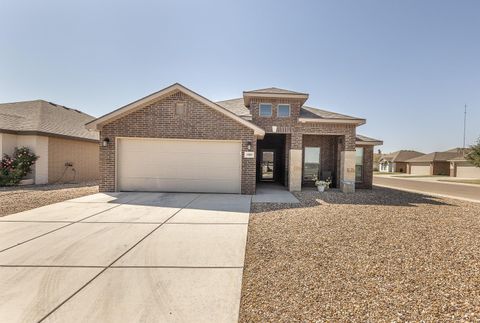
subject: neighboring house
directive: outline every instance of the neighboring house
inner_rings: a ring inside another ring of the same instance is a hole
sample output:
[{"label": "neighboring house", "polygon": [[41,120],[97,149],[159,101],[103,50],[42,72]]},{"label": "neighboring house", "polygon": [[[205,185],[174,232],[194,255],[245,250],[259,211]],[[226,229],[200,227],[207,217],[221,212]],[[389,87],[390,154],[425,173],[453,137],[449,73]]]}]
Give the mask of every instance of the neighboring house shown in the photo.
[{"label": "neighboring house", "polygon": [[371,187],[373,146],[383,142],[369,138],[356,136],[356,128],[365,123],[364,119],[339,114],[305,106],[308,94],[273,88],[243,92],[242,98],[217,102],[212,101],[177,83],[111,112],[87,124],[87,128],[100,131],[100,191],[151,191],[214,192],[254,194],[257,181],[279,183],[294,191],[299,191],[304,185],[312,185],[315,176],[332,179],[334,187],[339,187],[345,192],[355,191],[355,187]]},{"label": "neighboring house", "polygon": [[16,147],[27,147],[39,157],[33,167],[33,172],[26,177],[33,179],[35,184],[40,184],[91,180],[98,179],[99,173],[99,149],[98,132],[85,129],[85,124],[95,118],[79,111],[41,100],[21,102],[0,104],[0,155],[6,154],[12,155]]},{"label": "neighboring house", "polygon": [[423,153],[411,150],[402,150],[381,156],[379,163],[379,172],[394,172],[407,173],[407,165],[406,161],[412,158],[417,157],[424,155]]},{"label": "neighboring house", "polygon": [[462,155],[457,157],[450,159],[450,176],[454,177],[463,178],[471,178],[480,179],[480,167],[475,166]]},{"label": "neighboring house", "polygon": [[414,175],[450,175],[450,160],[458,157],[463,156],[463,150],[460,148],[456,148],[443,152],[434,152],[418,157],[409,159],[407,162],[407,173]]}]

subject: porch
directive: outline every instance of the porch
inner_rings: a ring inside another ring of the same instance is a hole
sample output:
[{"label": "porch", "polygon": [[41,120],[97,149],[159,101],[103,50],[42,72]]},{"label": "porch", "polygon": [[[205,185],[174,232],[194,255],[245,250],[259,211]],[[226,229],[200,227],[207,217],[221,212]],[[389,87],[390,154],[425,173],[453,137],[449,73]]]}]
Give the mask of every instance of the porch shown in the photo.
[{"label": "porch", "polygon": [[314,187],[315,178],[323,180],[331,180],[331,188],[339,188],[344,192],[353,192],[355,188],[355,145],[352,150],[346,151],[345,147],[350,145],[345,145],[345,135],[288,134],[267,133],[263,140],[257,140],[256,178],[258,187],[264,187],[266,183],[273,183],[286,187],[290,191],[299,191],[303,188]]}]

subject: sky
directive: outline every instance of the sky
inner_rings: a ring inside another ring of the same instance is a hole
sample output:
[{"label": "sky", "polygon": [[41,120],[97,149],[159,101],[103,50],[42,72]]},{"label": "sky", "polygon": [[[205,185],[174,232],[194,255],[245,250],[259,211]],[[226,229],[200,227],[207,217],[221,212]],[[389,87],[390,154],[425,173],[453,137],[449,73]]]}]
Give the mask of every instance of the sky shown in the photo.
[{"label": "sky", "polygon": [[204,1],[102,1],[96,0],[66,1],[0,0],[0,102],[9,102],[42,99],[80,110],[97,117],[176,82],[180,83],[214,101],[242,97],[242,91],[274,86],[309,93],[308,105],[367,119],[367,124],[357,128],[358,133],[383,140],[382,151],[389,152],[401,149],[413,149],[425,152],[445,150],[463,145],[463,110],[467,103],[467,144],[472,144],[480,135],[480,0],[380,0]]}]

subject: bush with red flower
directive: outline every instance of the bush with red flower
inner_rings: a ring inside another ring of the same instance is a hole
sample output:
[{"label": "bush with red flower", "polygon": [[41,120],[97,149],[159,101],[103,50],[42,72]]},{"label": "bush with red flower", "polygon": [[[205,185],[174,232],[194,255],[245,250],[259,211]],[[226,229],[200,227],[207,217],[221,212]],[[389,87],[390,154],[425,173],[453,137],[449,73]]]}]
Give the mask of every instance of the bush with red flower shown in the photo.
[{"label": "bush with red flower", "polygon": [[31,172],[31,168],[34,163],[39,158],[26,147],[15,148],[13,156],[11,156],[4,154],[1,160],[0,165],[0,186],[17,185],[20,181],[23,178],[29,173]]}]

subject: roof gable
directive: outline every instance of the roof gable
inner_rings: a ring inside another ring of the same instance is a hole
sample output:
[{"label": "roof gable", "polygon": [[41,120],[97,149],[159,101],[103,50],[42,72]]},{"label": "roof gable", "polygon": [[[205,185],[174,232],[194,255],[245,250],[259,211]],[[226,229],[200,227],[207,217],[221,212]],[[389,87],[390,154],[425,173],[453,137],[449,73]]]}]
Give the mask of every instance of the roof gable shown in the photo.
[{"label": "roof gable", "polygon": [[92,121],[85,126],[90,129],[100,129],[103,125],[126,115],[144,107],[148,104],[167,96],[174,92],[179,91],[187,95],[213,109],[221,113],[247,127],[252,129],[255,135],[263,137],[265,133],[263,129],[244,119],[232,112],[189,89],[178,83],[175,83],[170,86],[124,106]]}]

